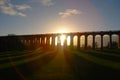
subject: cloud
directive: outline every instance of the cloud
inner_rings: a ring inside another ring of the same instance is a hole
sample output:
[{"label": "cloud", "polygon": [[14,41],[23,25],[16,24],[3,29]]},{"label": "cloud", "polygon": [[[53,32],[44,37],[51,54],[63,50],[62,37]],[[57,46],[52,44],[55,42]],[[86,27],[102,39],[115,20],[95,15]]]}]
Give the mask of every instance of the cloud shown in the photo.
[{"label": "cloud", "polygon": [[54,5],[54,4],[53,0],[28,0],[32,2],[37,2],[45,6],[49,6]]},{"label": "cloud", "polygon": [[28,16],[20,11],[25,10],[32,7],[28,6],[30,5],[24,5],[26,4],[22,5],[15,5],[10,2],[10,0],[0,0],[0,11],[5,14],[13,16],[22,16],[23,17]]},{"label": "cloud", "polygon": [[24,4],[22,5],[16,5],[16,8],[19,10],[25,10],[31,8],[29,5]]},{"label": "cloud", "polygon": [[0,6],[0,8],[2,12],[2,13],[12,15],[16,15],[17,13],[13,8],[12,4],[8,4],[8,6],[2,5],[4,6]]},{"label": "cloud", "polygon": [[4,4],[4,0],[0,0],[0,5]]},{"label": "cloud", "polygon": [[27,15],[23,13],[18,12],[20,13],[18,13],[19,16],[26,17]]},{"label": "cloud", "polygon": [[50,6],[54,4],[52,1],[54,0],[40,0],[42,4],[46,6]]},{"label": "cloud", "polygon": [[82,12],[76,9],[68,9],[63,12],[59,12],[59,14],[62,18],[66,18],[74,15],[78,15],[82,13]]}]

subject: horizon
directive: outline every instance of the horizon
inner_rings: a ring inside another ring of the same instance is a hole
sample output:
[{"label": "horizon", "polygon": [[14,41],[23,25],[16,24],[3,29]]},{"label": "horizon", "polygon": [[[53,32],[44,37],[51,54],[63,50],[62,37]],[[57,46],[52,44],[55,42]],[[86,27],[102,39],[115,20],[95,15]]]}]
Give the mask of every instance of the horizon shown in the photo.
[{"label": "horizon", "polygon": [[0,0],[0,36],[11,34],[19,35],[36,34],[61,33],[61,31],[64,31],[69,33],[72,32],[83,32],[90,31],[88,32],[95,31],[103,31],[116,30],[120,30],[120,22],[119,24],[120,18],[120,4],[119,6],[120,1],[118,0],[102,0],[98,1],[94,0],[69,0],[71,1],[63,0],[33,0],[22,0],[18,1],[14,0]]},{"label": "horizon", "polygon": [[72,34],[77,33],[87,33],[91,32],[89,33],[96,32],[120,32],[120,30],[111,30],[103,31],[105,30],[101,31],[85,31],[81,32],[83,31],[79,32],[57,32],[51,33],[53,32],[49,33],[43,33],[39,34],[41,33],[35,34],[36,33],[32,34],[11,34],[3,35],[0,37],[5,36],[23,36],[36,35],[43,35],[56,34],[70,34],[74,33]]}]

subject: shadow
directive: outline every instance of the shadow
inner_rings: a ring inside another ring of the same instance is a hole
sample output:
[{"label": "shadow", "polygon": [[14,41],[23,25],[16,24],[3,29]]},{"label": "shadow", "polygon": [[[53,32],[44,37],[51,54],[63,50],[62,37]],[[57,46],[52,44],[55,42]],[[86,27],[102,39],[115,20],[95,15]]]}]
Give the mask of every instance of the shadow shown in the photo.
[{"label": "shadow", "polygon": [[[73,71],[76,78],[76,80],[113,80],[120,79],[119,76],[120,71],[118,70],[113,69],[111,68],[96,64],[83,58],[84,57],[81,57],[75,54],[74,51],[72,54],[71,50],[65,50],[64,53],[65,51],[65,55],[66,59],[71,67],[71,68]],[[84,52],[83,54],[85,54]]]},{"label": "shadow", "polygon": [[[28,58],[34,58],[42,54],[46,54],[41,57],[35,60],[30,61],[26,63],[20,64],[22,65],[19,65],[15,66],[17,65],[13,62],[16,62],[16,60],[12,59],[12,56],[9,60],[10,64],[11,62],[12,67],[7,68],[3,69],[0,69],[0,73],[3,73],[1,74],[0,75],[0,80],[29,80],[30,77],[34,75],[37,71],[41,71],[41,68],[48,64],[52,59],[55,59],[53,58],[57,55],[57,51],[55,49],[54,51],[51,49],[44,49],[42,53],[39,53],[39,50],[38,53],[33,56],[29,57],[25,57]],[[25,58],[24,56],[23,58]]]}]

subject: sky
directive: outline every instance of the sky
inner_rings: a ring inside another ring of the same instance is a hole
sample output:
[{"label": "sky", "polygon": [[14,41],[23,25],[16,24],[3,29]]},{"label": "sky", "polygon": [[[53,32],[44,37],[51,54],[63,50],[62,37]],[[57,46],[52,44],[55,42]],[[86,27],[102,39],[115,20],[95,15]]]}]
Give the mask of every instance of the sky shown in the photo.
[{"label": "sky", "polygon": [[2,36],[10,34],[22,35],[33,34],[40,34],[53,33],[57,33],[63,30],[67,32],[76,32],[95,31],[103,31],[116,30],[120,30],[120,4],[119,6],[120,0],[0,0],[0,36]]}]

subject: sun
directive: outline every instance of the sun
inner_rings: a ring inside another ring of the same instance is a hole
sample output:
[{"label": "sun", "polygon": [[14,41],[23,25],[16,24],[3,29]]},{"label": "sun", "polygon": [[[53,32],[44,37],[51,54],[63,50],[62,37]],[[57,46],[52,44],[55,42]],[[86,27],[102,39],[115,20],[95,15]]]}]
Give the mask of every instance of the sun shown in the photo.
[{"label": "sun", "polygon": [[63,30],[59,30],[59,33],[61,33],[60,39],[61,43],[61,46],[63,46],[65,42],[66,38],[66,35],[62,33],[67,33],[68,31],[64,29]]},{"label": "sun", "polygon": [[66,36],[62,34],[60,37],[61,43],[62,47],[63,46],[66,38]]},{"label": "sun", "polygon": [[65,30],[59,30],[58,33],[67,33],[68,31],[64,29]]},{"label": "sun", "polygon": [[61,46],[64,46],[65,45],[65,41],[67,41],[67,35],[63,34],[66,33],[67,33],[69,32],[65,29],[61,30],[60,30],[56,33],[60,33],[60,39],[55,43],[59,43],[60,41]]}]

